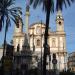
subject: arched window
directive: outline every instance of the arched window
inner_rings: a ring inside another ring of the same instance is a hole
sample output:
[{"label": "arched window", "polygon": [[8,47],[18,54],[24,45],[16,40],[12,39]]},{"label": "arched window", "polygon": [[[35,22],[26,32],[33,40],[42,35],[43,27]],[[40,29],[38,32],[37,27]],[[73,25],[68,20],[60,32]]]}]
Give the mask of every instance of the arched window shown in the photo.
[{"label": "arched window", "polygon": [[37,42],[37,46],[40,46],[40,40],[38,38]]}]

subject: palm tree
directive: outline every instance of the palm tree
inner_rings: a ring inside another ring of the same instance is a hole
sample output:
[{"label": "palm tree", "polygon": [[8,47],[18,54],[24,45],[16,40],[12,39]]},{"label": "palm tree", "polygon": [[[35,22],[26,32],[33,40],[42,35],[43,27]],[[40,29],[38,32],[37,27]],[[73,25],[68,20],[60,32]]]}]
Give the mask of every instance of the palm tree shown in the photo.
[{"label": "palm tree", "polygon": [[[12,7],[15,2],[15,0],[0,0],[0,32],[3,29],[3,27],[5,27],[5,36],[4,36],[3,60],[4,60],[5,46],[6,45],[6,36],[9,26],[11,26],[11,19],[15,23],[15,22],[18,28],[18,25],[17,25],[17,19],[19,18],[20,19],[22,20],[21,18],[20,15],[22,15],[21,8],[20,7]],[[11,7],[12,7],[12,8]]]},{"label": "palm tree", "polygon": [[43,62],[43,75],[46,75],[46,62],[47,50],[48,42],[47,44],[48,34],[49,23],[50,17],[50,13],[53,13],[55,8],[57,12],[60,8],[61,11],[63,9],[63,5],[65,5],[66,8],[68,4],[70,7],[71,2],[74,2],[75,0],[55,0],[57,1],[51,0],[30,0],[30,4],[32,4],[34,9],[39,5],[43,4],[41,5],[43,5],[43,9],[46,13],[46,25],[45,29],[44,42],[44,49]]}]

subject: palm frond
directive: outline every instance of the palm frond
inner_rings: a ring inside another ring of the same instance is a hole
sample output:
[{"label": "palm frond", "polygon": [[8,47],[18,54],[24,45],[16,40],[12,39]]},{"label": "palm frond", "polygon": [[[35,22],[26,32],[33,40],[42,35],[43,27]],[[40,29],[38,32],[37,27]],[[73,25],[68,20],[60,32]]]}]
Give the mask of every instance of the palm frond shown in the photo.
[{"label": "palm frond", "polygon": [[[33,7],[36,8],[39,3],[40,6],[42,2],[43,6],[43,10],[46,11],[47,11],[47,10],[50,6],[50,11],[53,12],[54,12],[54,5],[55,5],[57,12],[60,8],[62,11],[64,5],[66,9],[69,4],[70,7],[71,3],[75,2],[75,0],[56,0],[56,2],[53,0],[30,0],[30,4],[33,4]],[[57,4],[54,4],[55,3]]]},{"label": "palm frond", "polygon": [[64,4],[67,9],[68,4],[70,7],[71,3],[75,2],[75,0],[57,0],[56,3],[56,10],[58,11],[60,8],[62,11]]},{"label": "palm frond", "polygon": [[2,7],[3,9],[3,5],[0,1],[0,11],[1,9]]},{"label": "palm frond", "polygon": [[17,23],[17,21],[18,23],[20,19],[21,22],[23,26],[23,22],[22,19],[19,14],[14,14],[16,13],[11,12],[12,17],[11,18],[14,22],[16,24],[17,28],[19,27]]},{"label": "palm frond", "polygon": [[63,3],[65,6],[66,9],[67,7],[65,0],[63,2]]},{"label": "palm frond", "polygon": [[39,0],[34,0],[34,5],[33,3],[34,10],[36,8],[39,2]]},{"label": "palm frond", "polygon": [[70,6],[71,3],[70,0],[67,0],[68,5]]},{"label": "palm frond", "polygon": [[21,10],[21,7],[14,7],[9,9],[9,10],[13,11],[17,10]]},{"label": "palm frond", "polygon": [[39,5],[43,3],[43,0],[39,0]]},{"label": "palm frond", "polygon": [[16,22],[15,18],[11,17],[10,17],[12,21],[16,24]]},{"label": "palm frond", "polygon": [[1,32],[3,25],[4,27],[4,16],[1,16],[0,19],[0,30]]},{"label": "palm frond", "polygon": [[54,0],[51,0],[51,10],[50,8],[52,14],[53,12],[54,14]]},{"label": "palm frond", "polygon": [[15,4],[15,0],[8,0],[7,5],[7,6],[11,6],[11,5]]},{"label": "palm frond", "polygon": [[71,0],[71,2],[75,2],[75,0]]},{"label": "palm frond", "polygon": [[7,13],[6,18],[6,33],[8,31],[8,27],[11,26],[11,23],[9,15]]},{"label": "palm frond", "polygon": [[14,13],[21,14],[22,16],[22,12],[20,7],[16,7],[9,9],[9,11]]},{"label": "palm frond", "polygon": [[56,3],[56,10],[57,10],[61,9],[62,11],[62,8],[63,0],[57,0]]},{"label": "palm frond", "polygon": [[30,0],[30,6],[32,4],[34,0]]}]

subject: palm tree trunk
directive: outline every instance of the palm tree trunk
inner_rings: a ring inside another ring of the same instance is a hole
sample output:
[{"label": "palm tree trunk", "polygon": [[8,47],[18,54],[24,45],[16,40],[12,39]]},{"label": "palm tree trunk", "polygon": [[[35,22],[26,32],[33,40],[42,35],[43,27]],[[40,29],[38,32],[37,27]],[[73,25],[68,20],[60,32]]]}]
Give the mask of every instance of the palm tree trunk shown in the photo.
[{"label": "palm tree trunk", "polygon": [[45,30],[44,41],[45,41],[44,44],[44,49],[43,62],[43,75],[46,75],[46,63],[47,55],[48,51],[47,53],[48,49],[47,47],[48,47],[47,39],[48,41],[48,35],[49,23],[50,12],[49,8],[48,11],[46,13],[46,25]]},{"label": "palm tree trunk", "polygon": [[6,43],[6,28],[5,31],[4,42],[3,54],[3,57],[5,55],[5,51]]},{"label": "palm tree trunk", "polygon": [[3,75],[4,75],[4,62],[5,52],[6,42],[6,38],[7,28],[5,26],[5,32],[4,41],[3,50],[3,54],[2,63]]}]

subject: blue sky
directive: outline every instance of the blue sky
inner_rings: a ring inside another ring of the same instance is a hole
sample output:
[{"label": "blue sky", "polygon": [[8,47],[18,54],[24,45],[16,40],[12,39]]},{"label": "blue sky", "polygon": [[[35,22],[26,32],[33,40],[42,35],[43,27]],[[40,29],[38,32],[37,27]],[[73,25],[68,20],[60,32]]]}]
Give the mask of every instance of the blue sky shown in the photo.
[{"label": "blue sky", "polygon": [[[68,7],[67,9],[64,8],[62,12],[64,19],[64,24],[66,35],[66,44],[68,52],[70,52],[75,51],[75,9],[74,11],[75,7],[75,3],[70,6],[72,7]],[[31,24],[41,20],[45,23],[45,12],[43,12],[40,6],[36,8],[38,9],[34,10],[31,5],[30,10],[30,20],[29,24]],[[25,14],[26,4],[25,0],[16,0],[15,6],[20,6],[22,9],[23,13],[22,18],[23,16],[24,28],[24,32],[25,30]],[[9,28],[7,35],[7,42],[10,42],[12,40],[14,29],[14,25],[12,21],[12,26],[10,27]],[[56,27],[55,19],[56,17],[56,11],[53,15],[52,13],[50,19],[50,24],[51,30],[53,30],[54,31]],[[0,46],[3,42],[4,36],[4,28],[1,33],[0,31]]]}]

